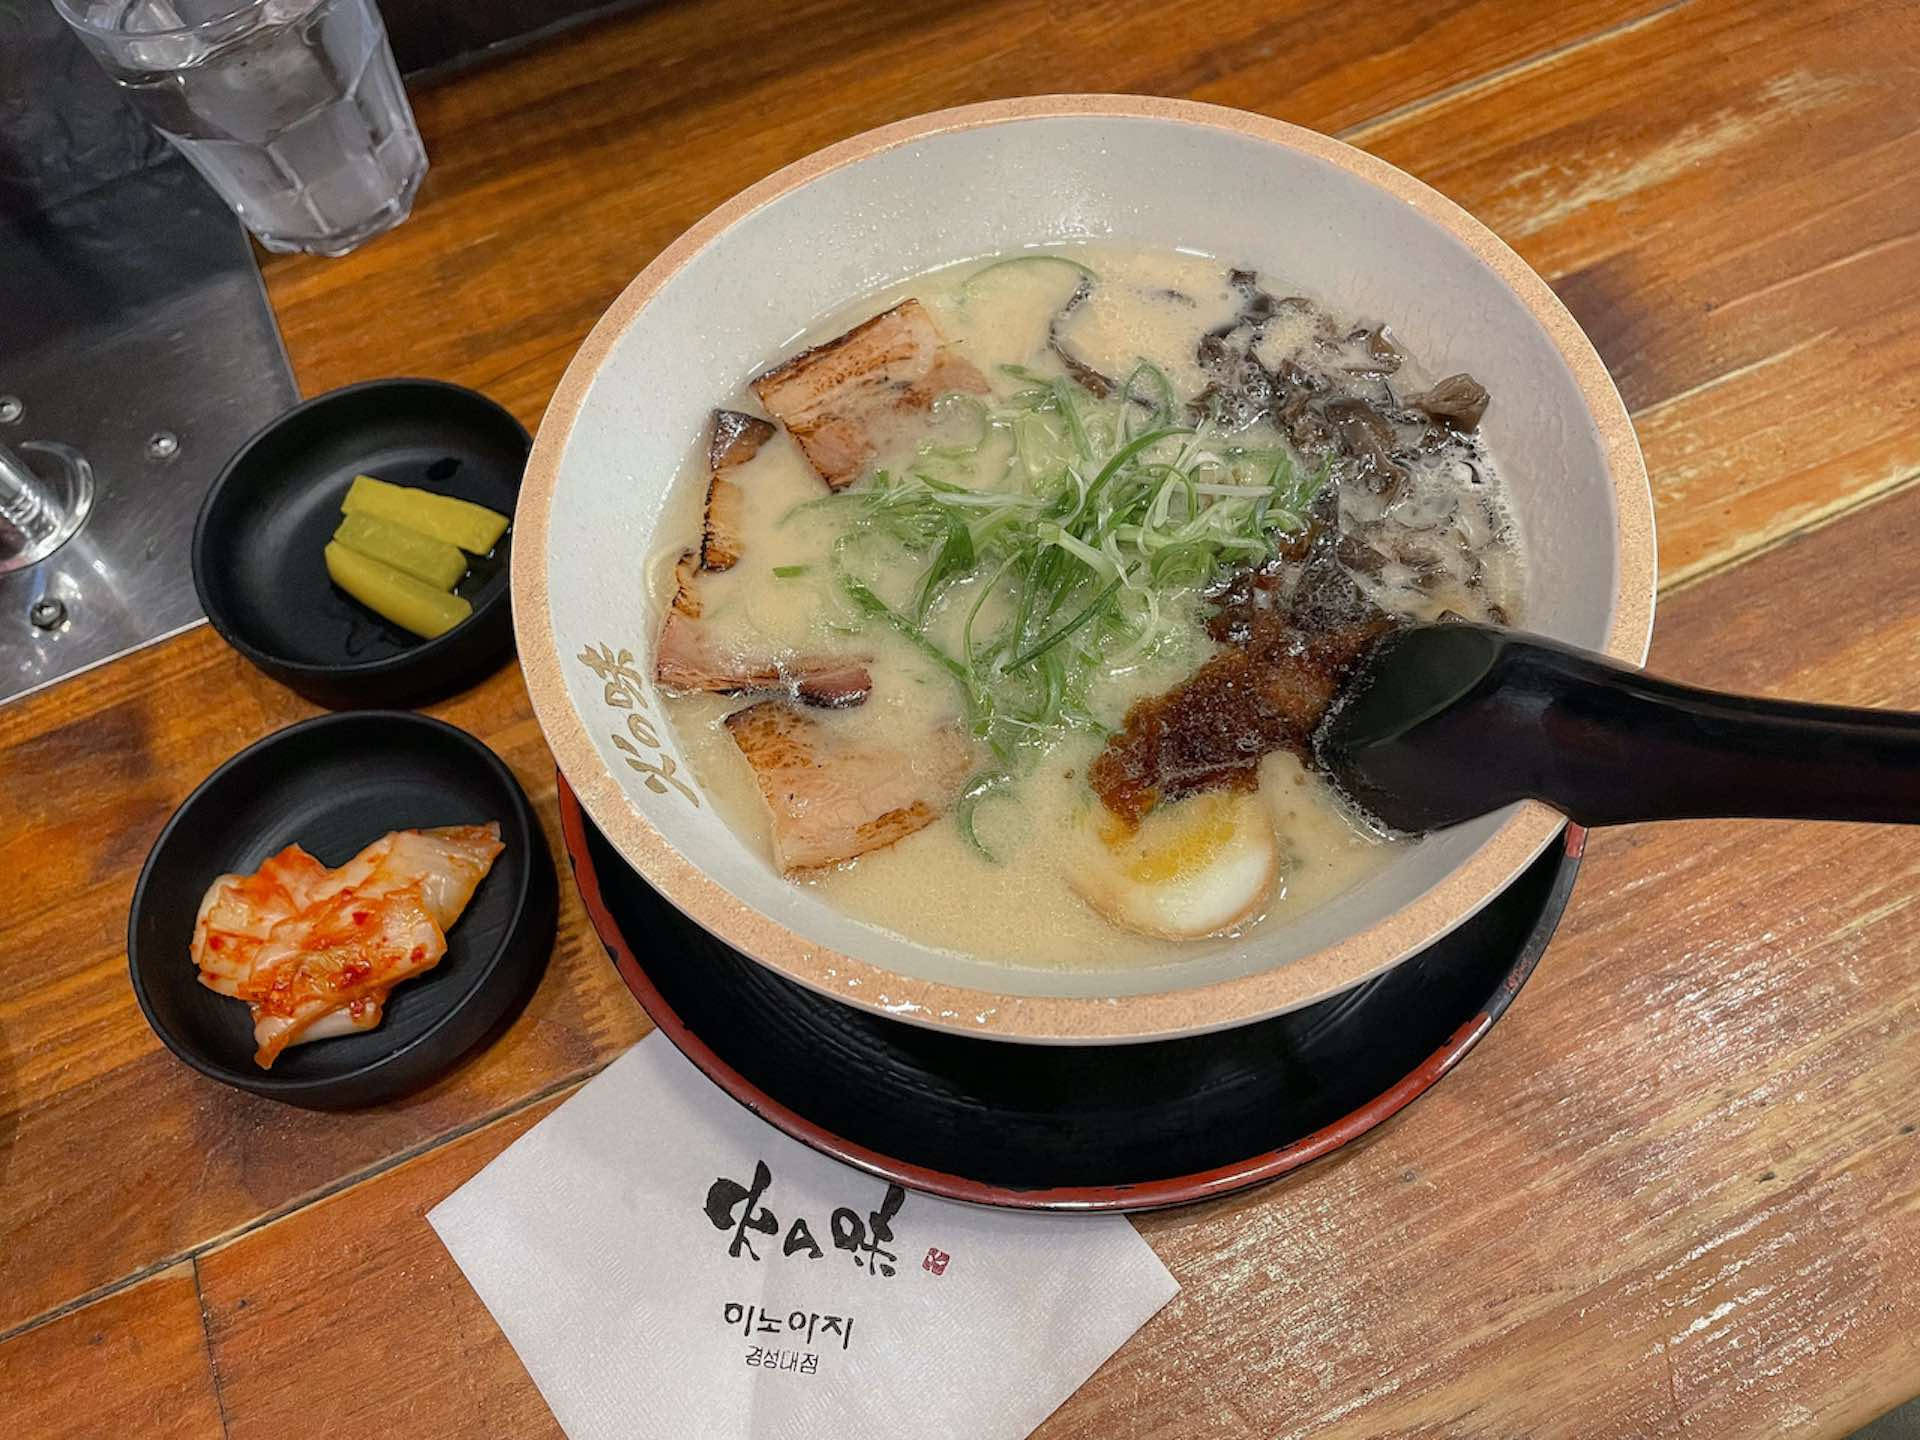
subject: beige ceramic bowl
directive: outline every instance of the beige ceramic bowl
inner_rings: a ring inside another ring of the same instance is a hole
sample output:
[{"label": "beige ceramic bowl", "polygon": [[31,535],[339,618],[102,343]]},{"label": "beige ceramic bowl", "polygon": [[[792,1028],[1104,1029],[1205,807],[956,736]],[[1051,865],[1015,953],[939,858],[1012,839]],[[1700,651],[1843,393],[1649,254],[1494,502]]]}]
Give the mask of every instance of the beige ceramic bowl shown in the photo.
[{"label": "beige ceramic bowl", "polygon": [[1181,963],[1151,969],[1043,971],[930,949],[853,921],[787,881],[718,819],[683,763],[648,673],[661,616],[644,580],[650,558],[682,537],[658,532],[670,482],[716,406],[820,315],[859,295],[941,264],[1056,242],[1107,240],[1204,251],[1320,297],[1337,312],[1387,321],[1437,374],[1467,368],[1493,391],[1486,436],[1505,467],[1531,562],[1525,600],[1529,628],[1634,664],[1645,657],[1656,568],[1649,489],[1628,416],[1595,351],[1546,286],[1510,249],[1451,202],[1379,160],[1307,130],[1232,110],[1162,99],[1067,95],[943,111],[860,135],[786,168],[721,206],[659,255],[618,298],[574,358],[541,424],[518,504],[512,581],[520,655],[541,727],[588,813],[642,876],[709,931],[781,974],[852,1004],[939,1028],[1026,1041],[1148,1040],[1247,1022],[1311,1003],[1379,973],[1459,924],[1505,887],[1560,829],[1556,814],[1529,803],[1421,840],[1376,877],[1297,923],[1247,942],[1200,945]]}]

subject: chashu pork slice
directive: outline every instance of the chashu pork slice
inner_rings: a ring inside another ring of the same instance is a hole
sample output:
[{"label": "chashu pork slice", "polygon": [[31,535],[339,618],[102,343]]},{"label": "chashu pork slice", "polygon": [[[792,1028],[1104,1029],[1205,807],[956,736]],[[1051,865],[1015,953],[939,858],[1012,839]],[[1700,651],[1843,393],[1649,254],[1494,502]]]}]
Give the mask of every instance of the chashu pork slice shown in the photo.
[{"label": "chashu pork slice", "polygon": [[814,470],[835,491],[849,486],[905,423],[926,411],[940,395],[955,391],[981,393],[988,389],[986,380],[970,362],[953,354],[933,319],[918,301],[910,298],[837,338],[802,352],[756,379],[751,386],[762,403],[791,433]]},{"label": "chashu pork slice", "polygon": [[957,728],[931,732],[919,751],[860,742],[836,734],[833,723],[779,701],[763,701],[732,714],[724,723],[753,772],[770,814],[775,861],[786,874],[834,865],[896,842],[926,826],[946,811],[959,793],[972,762],[971,745]]},{"label": "chashu pork slice", "polygon": [[775,435],[775,427],[764,419],[734,411],[716,410],[713,415],[708,450],[709,480],[705,503],[702,543],[699,558],[701,570],[725,571],[737,563],[743,547],[745,495],[740,484],[728,476],[730,472],[754,458],[766,441]]},{"label": "chashu pork slice", "polygon": [[674,593],[656,650],[655,675],[659,683],[673,690],[744,694],[785,691],[812,705],[836,708],[863,703],[871,689],[871,678],[862,659],[800,657],[786,661],[773,657],[726,655],[703,627],[699,582],[702,575],[731,568],[741,557],[746,488],[729,474],[752,459],[775,431],[769,422],[737,412],[717,410],[713,416],[708,448],[709,478],[701,547],[683,553],[675,566]]},{"label": "chashu pork slice", "polygon": [[701,606],[694,583],[700,573],[697,550],[682,555],[676,567],[676,591],[656,649],[655,674],[658,683],[670,689],[734,695],[787,691],[806,704],[826,708],[845,708],[863,703],[872,689],[872,680],[863,658],[798,657],[792,660],[727,656],[700,624]]}]

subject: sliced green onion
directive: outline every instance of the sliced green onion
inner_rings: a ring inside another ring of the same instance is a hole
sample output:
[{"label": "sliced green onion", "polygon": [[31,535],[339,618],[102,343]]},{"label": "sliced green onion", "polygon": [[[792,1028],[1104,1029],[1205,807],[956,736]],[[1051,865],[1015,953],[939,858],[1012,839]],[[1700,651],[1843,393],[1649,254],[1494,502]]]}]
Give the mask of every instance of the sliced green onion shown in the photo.
[{"label": "sliced green onion", "polygon": [[1009,784],[1012,778],[1010,771],[999,769],[979,772],[967,782],[955,807],[956,820],[963,836],[974,849],[990,862],[998,864],[999,860],[978,837],[975,827],[975,815],[980,804],[993,797],[993,792]]},{"label": "sliced green onion", "polygon": [[932,608],[947,588],[973,570],[976,562],[971,533],[967,526],[956,517],[949,517],[946,537],[932,565],[926,570],[916,591],[913,610],[915,620],[922,626]]},{"label": "sliced green onion", "polygon": [[1271,485],[1231,484],[1218,484],[1198,483],[1191,488],[1199,495],[1215,497],[1246,497],[1270,499],[1273,493]]},{"label": "sliced green onion", "polygon": [[967,668],[948,655],[930,640],[911,619],[895,610],[858,579],[843,573],[838,578],[843,591],[864,613],[883,620],[943,668],[964,682],[971,682],[971,676]]},{"label": "sliced green onion", "polygon": [[973,635],[974,626],[982,609],[990,595],[1014,564],[1016,557],[1009,557],[982,586],[970,608],[962,629],[962,645],[966,663],[971,667],[981,662],[976,657]]},{"label": "sliced green onion", "polygon": [[1123,400],[1133,402],[1139,398],[1136,393],[1136,382],[1143,374],[1153,382],[1155,392],[1154,419],[1161,426],[1172,423],[1176,402],[1171,382],[1162,370],[1148,361],[1140,360],[1122,385],[1120,395]]},{"label": "sliced green onion", "polygon": [[1120,585],[1120,580],[1116,578],[1103,588],[1096,597],[1069,622],[1042,640],[1022,655],[1000,667],[1003,672],[1014,670],[1045,654],[1084,625],[1103,609]]},{"label": "sliced green onion", "polygon": [[1045,521],[1036,530],[1041,543],[1055,545],[1075,556],[1091,569],[1103,575],[1119,578],[1123,567],[1102,551],[1094,548],[1054,523]]},{"label": "sliced green onion", "polygon": [[1161,427],[1136,437],[1120,447],[1107,461],[1089,487],[1089,494],[1095,493],[1105,486],[1121,468],[1148,447],[1173,435],[1193,433],[1188,427]]},{"label": "sliced green onion", "polygon": [[1053,381],[1053,389],[1055,404],[1067,421],[1068,431],[1076,450],[1083,460],[1091,460],[1094,455],[1092,444],[1081,418],[1073,387],[1065,379]]}]

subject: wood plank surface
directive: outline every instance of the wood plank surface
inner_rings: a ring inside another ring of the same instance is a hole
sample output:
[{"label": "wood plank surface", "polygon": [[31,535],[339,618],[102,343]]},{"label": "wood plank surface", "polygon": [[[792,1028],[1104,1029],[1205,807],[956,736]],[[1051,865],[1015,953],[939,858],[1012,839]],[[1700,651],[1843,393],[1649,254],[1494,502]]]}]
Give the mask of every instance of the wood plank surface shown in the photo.
[{"label": "wood plank surface", "polygon": [[205,1256],[199,1263],[208,1341],[229,1416],[226,1440],[279,1440],[292,1436],[378,1436],[388,1440],[460,1434],[528,1440],[562,1434],[510,1346],[425,1220],[426,1212],[560,1102],[557,1096],[433,1151],[382,1178],[313,1205]]},{"label": "wood plank surface", "polygon": [[[575,345],[617,290],[692,219],[782,163],[867,126],[940,105],[1053,89],[1189,94],[1344,133],[1476,211],[1548,277],[1594,338],[1636,414],[1659,504],[1665,581],[1654,663],[1710,685],[1920,708],[1920,249],[1920,7],[1899,3],[1416,0],[1386,9],[1301,0],[1076,6],[1027,0],[892,5],[678,0],[415,95],[434,166],[412,220],[343,261],[273,256],[264,268],[299,379],[309,393],[383,373],[439,375],[486,389],[534,424]],[[1459,1074],[1382,1135],[1267,1192],[1141,1223],[1186,1288],[1043,1432],[1046,1436],[1837,1435],[1920,1389],[1920,913],[1911,845],[1887,829],[1747,824],[1652,827],[1595,836],[1569,925],[1509,1017]],[[312,708],[252,670],[204,628],[0,711],[0,1338],[0,1410],[35,1435],[117,1433],[98,1419],[152,1405],[157,1434],[546,1434],[551,1423],[516,1362],[419,1217],[547,1103],[645,1032],[564,883],[560,944],[539,994],[503,1040],[418,1097],[356,1117],[309,1115],[225,1090],[173,1063],[140,1020],[125,979],[124,913],[141,860],[169,811],[220,760]],[[512,670],[433,711],[481,736],[515,768],[557,841],[551,762]],[[301,1400],[321,1341],[360,1325],[354,1344],[423,1347],[338,1414]],[[198,1256],[225,1415],[216,1407],[191,1259]]]},{"label": "wood plank surface", "polygon": [[71,1313],[0,1347],[0,1412],[9,1435],[19,1437],[141,1436],[145,1440],[219,1440],[224,1425],[203,1331],[203,1316],[191,1264],[181,1264],[83,1310]]}]

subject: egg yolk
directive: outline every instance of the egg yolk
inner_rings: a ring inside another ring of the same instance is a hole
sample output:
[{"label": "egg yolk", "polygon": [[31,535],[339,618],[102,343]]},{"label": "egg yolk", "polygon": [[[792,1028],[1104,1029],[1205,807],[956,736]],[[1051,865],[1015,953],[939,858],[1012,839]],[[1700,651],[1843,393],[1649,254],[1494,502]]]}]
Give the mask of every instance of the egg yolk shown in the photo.
[{"label": "egg yolk", "polygon": [[1227,796],[1206,795],[1187,802],[1169,814],[1158,827],[1150,817],[1138,834],[1117,845],[1113,836],[1101,837],[1122,859],[1122,874],[1141,885],[1161,885],[1210,866],[1233,841],[1240,827],[1237,808]]}]

